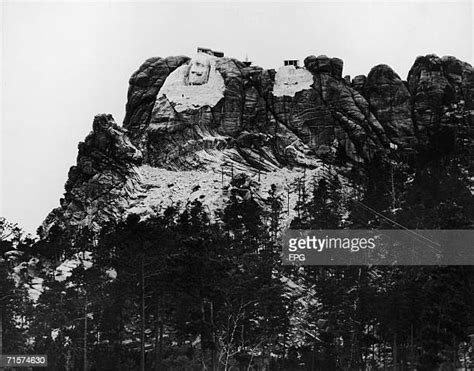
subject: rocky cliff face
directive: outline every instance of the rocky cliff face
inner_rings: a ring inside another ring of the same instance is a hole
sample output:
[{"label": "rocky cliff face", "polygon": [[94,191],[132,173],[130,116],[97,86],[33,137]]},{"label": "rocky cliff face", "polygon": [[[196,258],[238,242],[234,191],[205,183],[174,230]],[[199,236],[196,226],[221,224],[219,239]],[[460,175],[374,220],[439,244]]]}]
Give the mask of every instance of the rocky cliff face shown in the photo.
[{"label": "rocky cliff face", "polygon": [[451,109],[458,105],[464,105],[472,118],[472,111],[474,107],[473,91],[474,87],[474,72],[472,66],[453,57],[446,57],[440,58],[434,55],[428,55],[426,56],[417,58],[414,65],[411,69],[408,76],[408,86],[411,96],[412,119],[414,123],[419,138],[425,141],[439,126],[448,121]]},{"label": "rocky cliff face", "polygon": [[375,66],[366,77],[342,78],[343,61],[337,58],[308,56],[304,61],[304,68],[282,67],[276,71],[247,65],[237,60],[200,54],[192,57],[149,58],[131,77],[123,127],[117,126],[110,115],[95,116],[92,133],[79,146],[77,165],[71,168],[61,206],[50,213],[43,226],[46,233],[53,224],[62,227],[85,227],[98,230],[103,223],[120,219],[130,212],[145,214],[156,211],[170,203],[198,198],[212,206],[223,202],[231,178],[241,171],[249,175],[248,184],[262,192],[274,183],[292,199],[290,186],[302,170],[317,173],[324,162],[357,165],[369,161],[377,153],[386,156],[416,152],[440,126],[447,124],[450,114],[461,106],[471,123],[474,116],[474,74],[472,66],[453,57],[439,58],[433,55],[417,58],[405,82],[388,65]]},{"label": "rocky cliff face", "polygon": [[97,231],[103,223],[112,219],[103,216],[115,216],[125,212],[131,196],[139,186],[140,182],[137,175],[138,166],[142,163],[142,154],[131,142],[124,129],[118,126],[110,115],[103,114],[94,117],[93,130],[78,146],[77,164],[70,168],[66,184],[64,197],[60,201],[61,206],[50,213],[43,224],[47,231],[53,224],[64,230],[71,226],[79,228],[86,227]]}]

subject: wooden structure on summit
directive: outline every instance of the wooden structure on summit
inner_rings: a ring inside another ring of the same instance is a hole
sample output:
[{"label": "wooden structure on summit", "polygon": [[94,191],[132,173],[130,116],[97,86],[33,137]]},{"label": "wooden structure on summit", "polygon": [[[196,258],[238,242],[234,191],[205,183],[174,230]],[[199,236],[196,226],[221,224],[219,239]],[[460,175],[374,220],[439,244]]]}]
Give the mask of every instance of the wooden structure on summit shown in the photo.
[{"label": "wooden structure on summit", "polygon": [[197,53],[203,53],[211,55],[217,57],[224,57],[224,52],[216,51],[211,50],[213,49],[208,48],[198,47],[197,49]]},{"label": "wooden structure on summit", "polygon": [[299,60],[284,60],[284,66],[294,66],[296,68],[300,67],[299,66]]}]

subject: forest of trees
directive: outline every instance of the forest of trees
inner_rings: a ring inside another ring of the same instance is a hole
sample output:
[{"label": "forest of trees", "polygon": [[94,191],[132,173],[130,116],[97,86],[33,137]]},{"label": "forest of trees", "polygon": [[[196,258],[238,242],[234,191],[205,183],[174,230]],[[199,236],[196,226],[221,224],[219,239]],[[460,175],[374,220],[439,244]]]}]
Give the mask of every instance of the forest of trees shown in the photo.
[{"label": "forest of trees", "polygon": [[[474,350],[468,336],[474,324],[474,266],[282,266],[280,257],[283,213],[288,212],[283,194],[271,187],[263,198],[245,197],[235,181],[225,208],[211,211],[198,201],[182,207],[171,207],[146,219],[132,214],[124,221],[104,227],[98,236],[85,231],[73,241],[60,230],[53,230],[42,240],[27,238],[16,225],[1,219],[0,272],[0,354],[48,354],[50,370],[177,370],[430,370],[474,367]],[[435,144],[411,164],[394,158],[391,163],[376,157],[363,171],[351,176],[359,192],[348,194],[336,175],[326,175],[311,180],[311,187],[302,179],[295,186],[299,195],[290,228],[307,229],[389,229],[396,228],[392,222],[414,229],[472,229],[474,220],[472,196],[463,156]],[[92,253],[90,264],[78,264],[65,279],[58,280],[56,267],[68,259],[85,255]],[[34,300],[26,289],[34,276],[42,279],[42,294]]]}]

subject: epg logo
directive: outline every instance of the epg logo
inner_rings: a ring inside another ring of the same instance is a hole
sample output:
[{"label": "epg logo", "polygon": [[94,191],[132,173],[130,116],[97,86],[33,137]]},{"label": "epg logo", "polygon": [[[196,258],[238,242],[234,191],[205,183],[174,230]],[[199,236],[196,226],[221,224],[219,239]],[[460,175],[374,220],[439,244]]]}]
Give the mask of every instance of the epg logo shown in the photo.
[{"label": "epg logo", "polygon": [[304,261],[306,260],[305,255],[306,254],[298,254],[290,253],[288,257],[290,262],[301,261],[299,262]]}]

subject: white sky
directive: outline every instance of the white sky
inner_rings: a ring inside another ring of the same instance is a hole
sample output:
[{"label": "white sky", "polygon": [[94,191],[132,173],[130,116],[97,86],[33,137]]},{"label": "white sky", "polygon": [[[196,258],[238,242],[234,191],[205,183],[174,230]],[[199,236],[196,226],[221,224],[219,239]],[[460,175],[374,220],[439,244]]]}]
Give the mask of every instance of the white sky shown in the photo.
[{"label": "white sky", "polygon": [[303,59],[310,54],[336,56],[344,60],[344,75],[367,74],[372,66],[382,63],[389,64],[404,79],[416,56],[424,54],[452,55],[473,64],[473,9],[470,1],[417,1],[287,2],[241,2],[229,1],[217,3],[190,2],[50,2],[40,1],[30,2],[2,1],[1,6],[2,55],[0,149],[0,215],[23,226],[27,231],[34,232],[51,209],[58,206],[69,167],[75,163],[78,143],[90,132],[94,114],[111,112],[119,124],[123,119],[129,78],[144,60],[153,56],[192,55],[198,45],[224,51],[225,55],[245,59],[246,53],[255,64],[268,68],[279,68],[283,59]]}]

